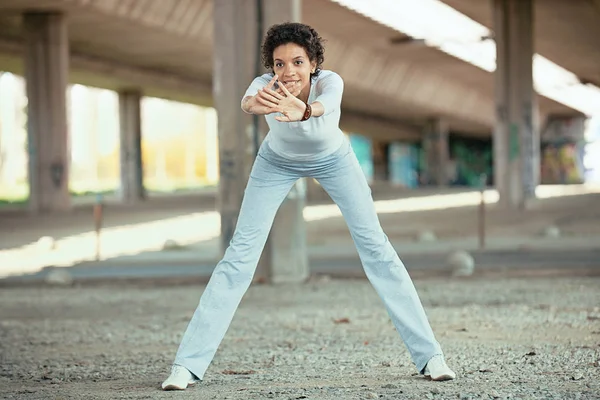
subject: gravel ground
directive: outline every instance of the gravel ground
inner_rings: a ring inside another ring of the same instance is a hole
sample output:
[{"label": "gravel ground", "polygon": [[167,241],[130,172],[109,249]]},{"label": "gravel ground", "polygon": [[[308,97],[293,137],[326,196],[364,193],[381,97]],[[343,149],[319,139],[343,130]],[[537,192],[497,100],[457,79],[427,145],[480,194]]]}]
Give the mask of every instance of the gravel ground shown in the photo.
[{"label": "gravel ground", "polygon": [[249,290],[215,359],[203,382],[184,392],[161,392],[158,387],[167,374],[182,334],[204,288],[200,285],[156,286],[126,283],[65,288],[27,287],[0,289],[0,399],[158,399],[187,398],[218,399],[489,399],[600,399],[600,278],[537,278],[513,279],[422,279],[415,282],[450,366],[459,374],[457,381],[433,382],[418,376],[376,293],[366,280],[321,280],[295,286],[254,286]]}]

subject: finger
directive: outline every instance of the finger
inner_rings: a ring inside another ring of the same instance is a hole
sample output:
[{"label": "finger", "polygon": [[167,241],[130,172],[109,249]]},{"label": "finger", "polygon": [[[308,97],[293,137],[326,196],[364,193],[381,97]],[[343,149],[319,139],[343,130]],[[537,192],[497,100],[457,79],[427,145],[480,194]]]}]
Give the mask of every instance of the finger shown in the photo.
[{"label": "finger", "polygon": [[279,90],[275,91],[270,89],[265,89],[264,92],[272,96],[276,99],[278,100],[282,100],[284,98],[283,94],[284,93]]},{"label": "finger", "polygon": [[283,98],[283,97],[279,95],[275,92],[269,89],[261,89],[259,92],[259,97],[261,97],[265,99],[273,102],[276,103]]},{"label": "finger", "polygon": [[276,116],[275,119],[280,122],[289,122],[289,117],[281,116]]},{"label": "finger", "polygon": [[282,90],[285,95],[288,96],[292,96],[291,93],[290,93],[285,85],[279,85],[279,86]]},{"label": "finger", "polygon": [[280,95],[282,99],[286,97],[284,93],[281,89],[282,88],[278,88],[276,91],[276,93],[278,93]]},{"label": "finger", "polygon": [[273,85],[277,82],[278,78],[278,76],[276,73],[273,78],[271,80],[265,87],[265,88],[272,89]]},{"label": "finger", "polygon": [[259,103],[265,106],[270,107],[277,107],[278,105],[277,103],[270,101],[259,96],[256,99]]},{"label": "finger", "polygon": [[277,88],[273,90],[281,96],[283,97],[281,98],[287,97],[282,89],[283,86],[284,88],[284,84],[281,82],[277,82],[279,83]]}]

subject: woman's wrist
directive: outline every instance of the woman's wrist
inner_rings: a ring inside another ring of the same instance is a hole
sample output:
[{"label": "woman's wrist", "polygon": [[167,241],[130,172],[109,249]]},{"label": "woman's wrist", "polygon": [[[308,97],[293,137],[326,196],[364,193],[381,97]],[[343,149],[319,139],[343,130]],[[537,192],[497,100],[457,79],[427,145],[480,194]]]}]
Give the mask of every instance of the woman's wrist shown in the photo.
[{"label": "woman's wrist", "polygon": [[322,116],[324,113],[324,109],[323,104],[318,101],[316,101],[310,104],[311,110],[311,118],[316,118]]},{"label": "woman's wrist", "polygon": [[309,119],[312,115],[312,108],[310,104],[306,102],[304,102],[305,106],[305,110],[302,118],[301,121],[305,121]]},{"label": "woman's wrist", "polygon": [[253,114],[252,110],[251,109],[251,105],[249,104],[253,97],[254,96],[246,96],[242,101],[242,111],[243,111],[248,114]]}]

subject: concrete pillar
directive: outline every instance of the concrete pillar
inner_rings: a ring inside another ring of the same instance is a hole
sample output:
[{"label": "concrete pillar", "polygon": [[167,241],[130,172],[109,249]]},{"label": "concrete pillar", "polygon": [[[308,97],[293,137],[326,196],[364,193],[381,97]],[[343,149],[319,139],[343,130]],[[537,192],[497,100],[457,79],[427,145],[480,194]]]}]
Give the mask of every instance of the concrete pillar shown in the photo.
[{"label": "concrete pillar", "polygon": [[[271,258],[264,261],[270,265],[271,281],[275,283],[284,282],[300,282],[308,278],[310,272],[309,265],[306,238],[306,229],[302,211],[306,205],[307,191],[306,179],[300,179],[290,192],[284,201],[275,218],[271,234],[265,250],[265,258]],[[265,34],[269,27],[275,24],[285,22],[299,22],[301,18],[301,0],[262,0],[262,29]],[[262,118],[263,126],[267,125]]]},{"label": "concrete pillar", "polygon": [[443,119],[433,119],[428,122],[424,132],[422,145],[425,156],[424,159],[423,182],[428,185],[443,187],[448,185],[449,150],[448,135],[448,126]]},{"label": "concrete pillar", "polygon": [[119,194],[122,201],[126,203],[133,203],[145,199],[146,193],[143,183],[143,167],[141,145],[141,92],[138,90],[121,90],[119,94],[120,147],[120,187]]},{"label": "concrete pillar", "polygon": [[388,152],[389,144],[380,140],[372,139],[373,170],[373,178],[375,182],[390,182],[389,166],[388,157]]},{"label": "concrete pillar", "polygon": [[501,206],[524,209],[529,201],[535,198],[535,189],[539,182],[540,149],[538,109],[533,84],[533,75],[532,58],[534,53],[533,32],[533,0],[493,0],[494,22],[494,29],[497,53],[497,68],[495,74],[496,124],[494,130],[494,180],[499,193]]},{"label": "concrete pillar", "polygon": [[[300,0],[222,0],[214,3],[214,55],[213,94],[218,116],[219,151],[220,159],[220,180],[218,202],[221,215],[221,246],[223,251],[227,248],[233,235],[244,191],[256,151],[255,131],[261,139],[265,134],[264,116],[256,119],[242,112],[240,108],[241,97],[254,77],[263,70],[259,69],[260,41],[271,24],[299,20]],[[301,281],[307,277],[308,273],[304,225],[302,211],[305,201],[305,191],[301,185],[294,187],[278,212],[269,238],[255,275],[255,279],[268,282]]]},{"label": "concrete pillar", "polygon": [[269,263],[271,267],[271,283],[285,283],[302,282],[308,278],[310,272],[307,248],[307,241],[306,226],[303,216],[303,210],[306,204],[306,179],[301,179],[292,189],[283,203],[276,216],[270,238],[267,244],[265,256],[270,258]]},{"label": "concrete pillar", "polygon": [[67,211],[71,205],[69,189],[69,157],[66,106],[66,94],[69,70],[69,48],[66,19],[60,12],[28,12],[23,15],[23,29],[25,41],[24,68],[28,101],[28,145],[29,161],[28,165],[30,194],[28,199],[31,212]]}]

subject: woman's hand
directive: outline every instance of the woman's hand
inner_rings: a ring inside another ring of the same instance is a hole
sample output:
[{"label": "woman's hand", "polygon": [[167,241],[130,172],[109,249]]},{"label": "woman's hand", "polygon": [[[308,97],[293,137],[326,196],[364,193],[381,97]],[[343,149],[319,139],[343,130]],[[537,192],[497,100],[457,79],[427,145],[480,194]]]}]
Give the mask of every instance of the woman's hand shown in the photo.
[{"label": "woman's hand", "polygon": [[275,119],[281,122],[287,122],[300,121],[303,117],[306,110],[306,104],[290,93],[283,83],[278,83],[278,90],[272,90],[278,79],[276,74],[265,87],[259,90],[256,96],[248,97],[243,106],[244,111],[254,114],[261,115],[267,115],[275,112],[283,114],[282,116],[276,116]]},{"label": "woman's hand", "polygon": [[307,107],[305,103],[301,100],[289,92],[285,85],[279,85],[280,91],[285,97],[278,100],[277,111],[284,115],[280,116],[276,116],[275,119],[281,122],[287,122],[300,121],[303,117]]},{"label": "woman's hand", "polygon": [[276,74],[269,83],[264,88],[260,89],[256,95],[251,97],[248,97],[244,104],[244,111],[252,114],[265,115],[278,111],[277,107],[279,100],[283,98],[283,94],[279,90],[275,91],[272,89],[278,78]]}]

